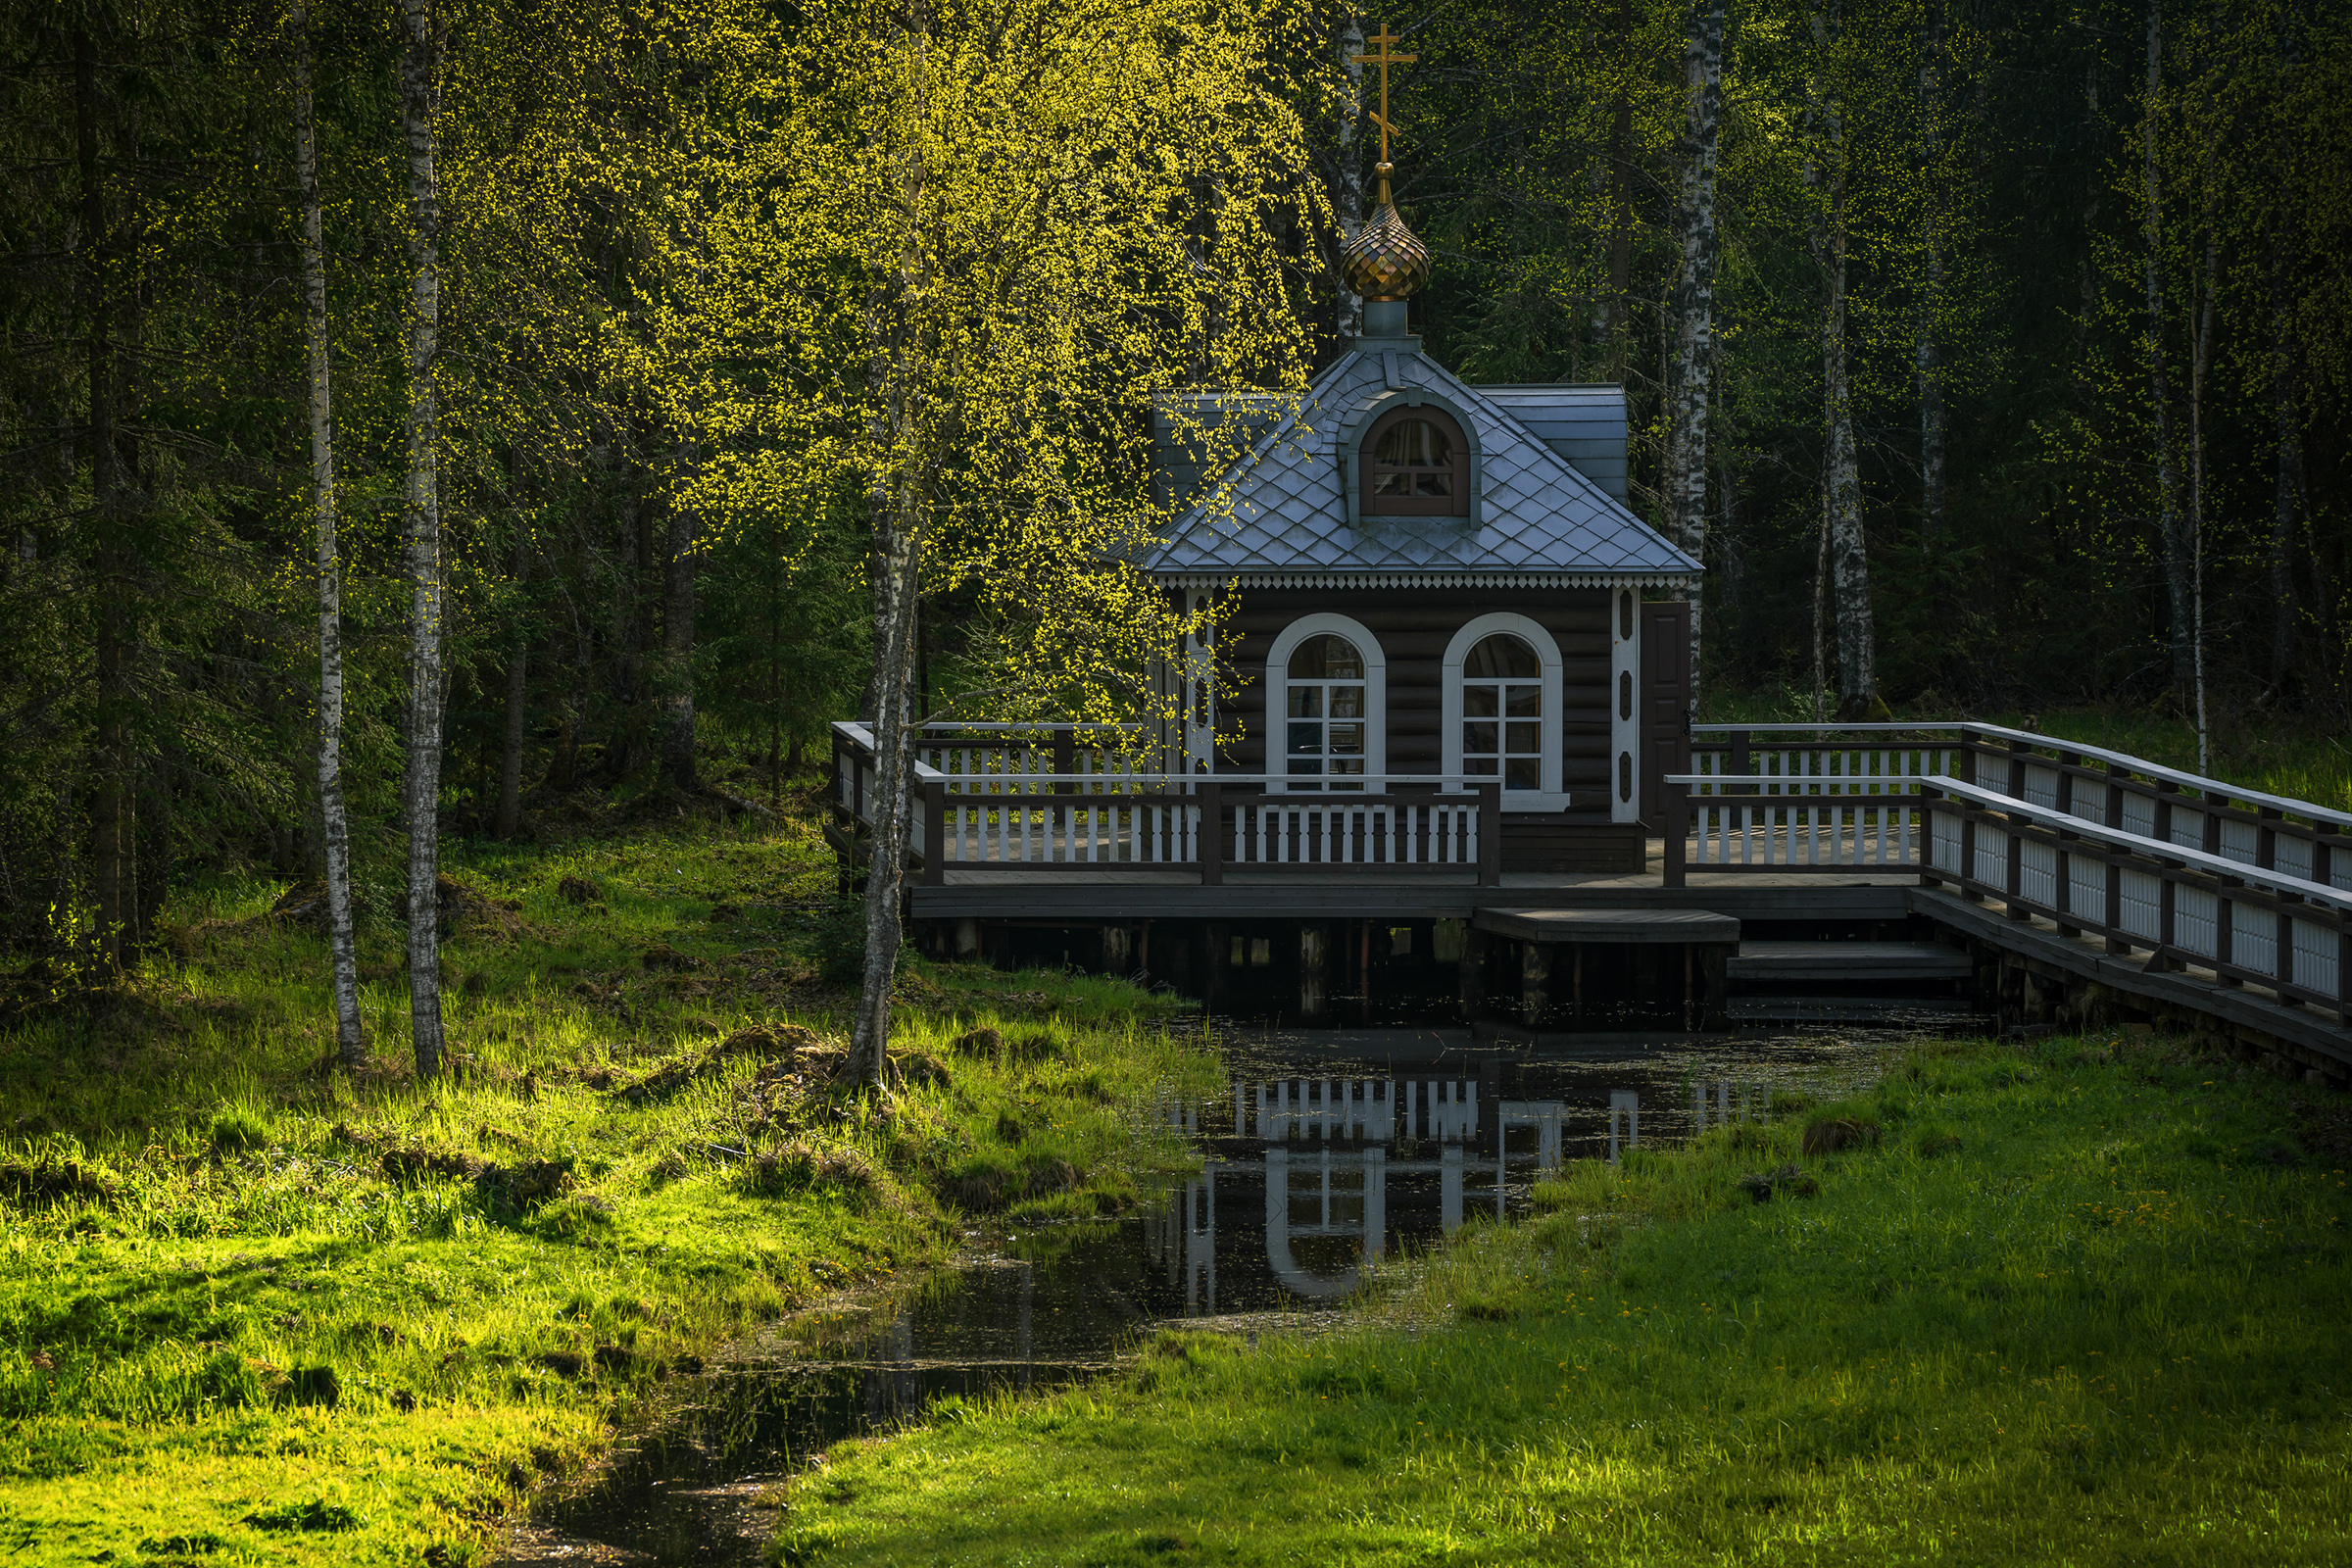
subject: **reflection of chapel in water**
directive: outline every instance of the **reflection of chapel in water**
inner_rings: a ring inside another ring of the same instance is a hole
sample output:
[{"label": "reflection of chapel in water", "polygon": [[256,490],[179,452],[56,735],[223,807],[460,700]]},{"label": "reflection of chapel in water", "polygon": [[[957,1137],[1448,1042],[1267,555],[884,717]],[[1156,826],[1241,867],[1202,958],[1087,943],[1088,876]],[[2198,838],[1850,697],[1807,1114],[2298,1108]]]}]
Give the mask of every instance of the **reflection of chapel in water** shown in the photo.
[{"label": "reflection of chapel in water", "polygon": [[[1513,1183],[1560,1165],[1565,1102],[1503,1099],[1496,1077],[1480,1080],[1446,1077],[1307,1079],[1233,1084],[1229,1138],[1193,1107],[1170,1108],[1169,1116],[1205,1149],[1202,1169],[1145,1221],[1147,1246],[1164,1266],[1171,1286],[1182,1276],[1186,1313],[1216,1313],[1218,1244],[1226,1243],[1228,1266],[1243,1262],[1240,1246],[1252,1226],[1262,1222],[1264,1263],[1289,1295],[1310,1300],[1342,1297],[1357,1287],[1363,1266],[1384,1256],[1394,1237],[1452,1234],[1472,1201],[1504,1214]],[[1605,1157],[1641,1141],[1637,1092],[1621,1089],[1609,1095]],[[1730,1115],[1727,1084],[1716,1114]],[[1704,1128],[1708,1106],[1698,1100],[1698,1125]]]}]

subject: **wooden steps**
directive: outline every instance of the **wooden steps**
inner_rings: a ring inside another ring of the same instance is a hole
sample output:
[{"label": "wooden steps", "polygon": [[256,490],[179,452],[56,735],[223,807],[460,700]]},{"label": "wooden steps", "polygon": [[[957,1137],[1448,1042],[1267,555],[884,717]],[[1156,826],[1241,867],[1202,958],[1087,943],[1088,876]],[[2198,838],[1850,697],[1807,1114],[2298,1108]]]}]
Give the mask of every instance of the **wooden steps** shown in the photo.
[{"label": "wooden steps", "polygon": [[1727,974],[1732,981],[1830,982],[1935,980],[1967,980],[1973,977],[1973,963],[1968,953],[1933,942],[1865,942],[1741,941],[1737,954],[1728,959]]}]

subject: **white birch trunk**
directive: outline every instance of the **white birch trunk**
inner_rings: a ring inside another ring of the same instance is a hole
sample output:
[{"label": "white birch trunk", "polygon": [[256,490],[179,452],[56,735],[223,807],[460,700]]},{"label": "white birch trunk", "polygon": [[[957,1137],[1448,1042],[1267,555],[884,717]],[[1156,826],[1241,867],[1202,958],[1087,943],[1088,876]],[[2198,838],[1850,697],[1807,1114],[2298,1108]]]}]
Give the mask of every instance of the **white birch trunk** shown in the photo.
[{"label": "white birch trunk", "polygon": [[417,1076],[427,1080],[439,1072],[444,1043],[438,965],[438,789],[442,748],[444,595],[441,574],[437,473],[438,243],[441,221],[437,183],[438,40],[433,33],[427,0],[401,0],[406,42],[401,67],[401,107],[411,211],[406,493],[407,567],[411,582],[411,680],[404,799],[409,834],[408,938],[412,1025]]},{"label": "white birch trunk", "polygon": [[314,111],[313,51],[305,0],[293,0],[289,8],[297,172],[302,207],[301,258],[307,325],[307,400],[316,520],[320,671],[318,771],[338,1060],[355,1069],[365,1060],[352,914],[348,818],[339,769],[344,678],[340,646],[339,553],[322,211]]},{"label": "white birch trunk", "polygon": [[[1339,60],[1348,83],[1337,132],[1336,217],[1342,232],[1341,251],[1357,237],[1364,222],[1363,155],[1360,146],[1364,67],[1356,58],[1366,47],[1360,15],[1351,3],[1342,12],[1338,41]],[[1335,265],[1333,270],[1339,289],[1338,334],[1344,339],[1355,338],[1362,332],[1363,298],[1347,286],[1345,270]]]},{"label": "white birch trunk", "polygon": [[2165,344],[2165,310],[2162,274],[2162,205],[2158,155],[2162,46],[2162,0],[2151,0],[2146,46],[2146,91],[2143,122],[2145,276],[2151,409],[2159,496],[2161,545],[2164,551],[2172,626],[2171,647],[2175,692],[2191,692],[2195,681],[2195,611],[2191,548],[2180,506],[2179,478],[2171,442],[2170,398]]},{"label": "white birch trunk", "polygon": [[1845,211],[1848,148],[1837,76],[1842,45],[1841,0],[1831,0],[1813,13],[1812,29],[1816,57],[1811,111],[1814,142],[1806,175],[1817,196],[1812,247],[1823,280],[1822,348],[1825,401],[1824,537],[1838,656],[1838,719],[1866,718],[1879,704],[1875,680],[1875,637],[1845,340],[1848,237]]},{"label": "white birch trunk", "polygon": [[922,215],[926,180],[928,12],[917,4],[894,43],[910,51],[913,78],[905,151],[893,198],[897,252],[879,271],[868,308],[869,380],[874,404],[868,435],[878,459],[868,494],[875,543],[874,668],[866,690],[877,752],[865,912],[865,960],[848,1065],[851,1077],[879,1092],[884,1084],[896,966],[902,942],[901,906],[905,886],[917,733],[909,711],[922,556],[929,518],[920,384],[932,347],[915,318],[927,268]]},{"label": "white birch trunk", "polygon": [[[1720,120],[1724,0],[1693,0],[1688,13],[1685,55],[1686,127],[1676,221],[1680,255],[1675,290],[1675,328],[1670,370],[1671,427],[1666,484],[1666,506],[1671,539],[1696,561],[1705,554],[1708,422],[1714,344],[1712,307],[1718,249],[1715,210]],[[1699,688],[1704,589],[1690,594],[1690,690],[1694,703]]]}]

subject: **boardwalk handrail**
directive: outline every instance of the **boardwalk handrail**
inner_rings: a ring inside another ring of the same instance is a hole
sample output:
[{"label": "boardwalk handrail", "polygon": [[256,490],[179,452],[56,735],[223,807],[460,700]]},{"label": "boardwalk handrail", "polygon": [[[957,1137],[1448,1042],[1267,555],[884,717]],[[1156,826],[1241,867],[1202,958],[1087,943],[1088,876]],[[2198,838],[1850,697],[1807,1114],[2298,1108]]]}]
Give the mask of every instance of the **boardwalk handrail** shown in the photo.
[{"label": "boardwalk handrail", "polygon": [[2340,911],[2352,911],[2352,891],[2234,860],[2181,845],[2108,827],[1948,777],[1934,777],[1923,781],[1937,795],[1959,799],[2069,837],[2137,854],[2148,858],[2177,862],[2181,866],[2309,902],[2324,903]]},{"label": "boardwalk handrail", "polygon": [[2049,919],[2063,935],[2096,934],[2116,953],[2150,949],[2150,969],[2199,960],[2226,985],[2260,983],[2288,1003],[2307,1003],[2332,1012],[2339,1024],[2352,1023],[2352,891],[2176,844],[2087,822],[2073,813],[2017,800],[1956,779],[1929,780],[1923,878],[1951,884],[1966,898],[1998,898],[2011,920]]},{"label": "boardwalk handrail", "polygon": [[[1224,774],[1061,773],[956,774],[914,760],[907,841],[928,884],[939,885],[950,867],[994,871],[1046,867],[1078,875],[1154,870],[1193,871],[1207,885],[1221,881],[1226,868],[1377,868],[1388,871],[1473,873],[1481,886],[1500,882],[1500,781],[1472,784],[1436,775],[1348,775],[1342,778]],[[834,807],[848,829],[871,820],[870,797],[879,779],[870,729],[859,722],[834,723]],[[1375,784],[1420,784],[1425,790],[1386,790]]]},{"label": "boardwalk handrail", "polygon": [[1691,725],[1691,735],[1783,734],[1957,734],[1982,736],[2020,746],[2046,750],[2125,769],[2158,783],[2168,783],[2206,799],[2235,801],[2352,829],[2352,813],[2290,797],[2285,797],[2173,767],[2131,754],[2048,734],[1971,720],[1944,721],[1838,723],[1708,723]]}]

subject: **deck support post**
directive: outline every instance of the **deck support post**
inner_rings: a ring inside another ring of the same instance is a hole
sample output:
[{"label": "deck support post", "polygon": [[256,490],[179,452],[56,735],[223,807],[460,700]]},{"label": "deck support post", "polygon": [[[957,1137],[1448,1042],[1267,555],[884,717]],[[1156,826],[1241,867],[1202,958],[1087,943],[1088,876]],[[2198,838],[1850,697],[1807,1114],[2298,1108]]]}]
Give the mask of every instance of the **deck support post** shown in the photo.
[{"label": "deck support post", "polygon": [[1521,943],[1520,984],[1520,1008],[1523,1022],[1530,1031],[1537,1031],[1549,1004],[1549,981],[1554,956],[1548,944],[1530,941]]},{"label": "deck support post", "polygon": [[925,885],[938,886],[944,883],[946,844],[946,787],[944,782],[935,780],[923,786],[926,814],[924,829],[924,858],[923,880]]},{"label": "deck support post", "polygon": [[1478,858],[1477,881],[1479,886],[1492,887],[1500,885],[1502,839],[1502,823],[1500,806],[1500,783],[1478,784]]},{"label": "deck support post", "polygon": [[1669,888],[1686,887],[1685,842],[1690,816],[1689,785],[1667,784],[1664,828],[1662,886]]},{"label": "deck support post", "polygon": [[1212,781],[1200,785],[1200,821],[1196,851],[1200,867],[1202,885],[1221,886],[1223,879],[1223,848],[1221,786]]},{"label": "deck support post", "polygon": [[1487,936],[1471,922],[1465,920],[1457,965],[1457,989],[1462,1021],[1468,1025],[1476,1025],[1484,1002],[1483,961]]}]

